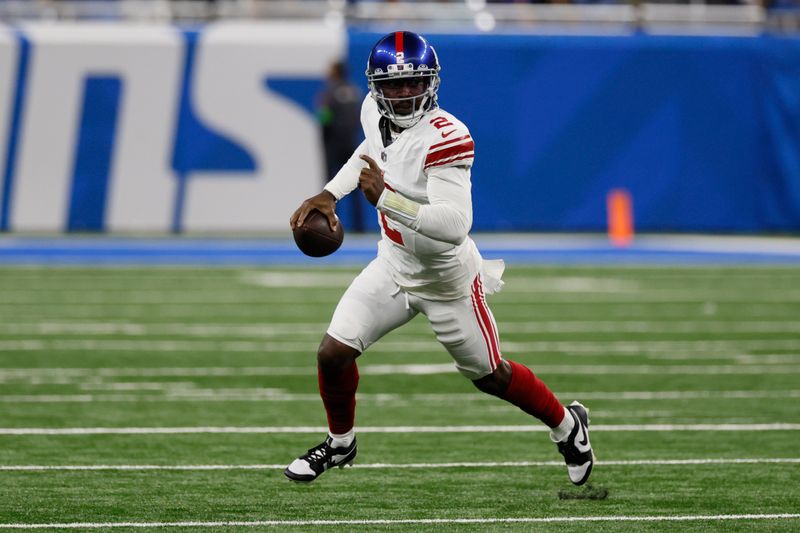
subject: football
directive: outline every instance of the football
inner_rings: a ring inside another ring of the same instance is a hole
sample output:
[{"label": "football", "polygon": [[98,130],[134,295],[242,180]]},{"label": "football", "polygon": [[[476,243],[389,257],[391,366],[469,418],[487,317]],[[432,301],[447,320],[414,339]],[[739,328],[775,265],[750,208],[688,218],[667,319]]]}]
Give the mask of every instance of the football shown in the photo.
[{"label": "football", "polygon": [[312,210],[306,218],[302,226],[292,228],[295,242],[299,249],[305,254],[312,257],[321,257],[329,255],[336,251],[342,244],[344,237],[341,223],[338,224],[336,230],[332,231],[329,226],[327,218],[318,210]]}]

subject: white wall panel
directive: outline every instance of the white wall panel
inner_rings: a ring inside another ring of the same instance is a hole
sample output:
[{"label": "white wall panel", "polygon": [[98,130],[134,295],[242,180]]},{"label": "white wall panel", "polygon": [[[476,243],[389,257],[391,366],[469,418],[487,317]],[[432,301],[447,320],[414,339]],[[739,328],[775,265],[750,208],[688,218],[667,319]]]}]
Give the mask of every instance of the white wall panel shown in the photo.
[{"label": "white wall panel", "polygon": [[256,173],[233,174],[229,172],[193,174],[188,184],[184,227],[189,230],[231,230],[255,228],[287,231],[290,214],[304,199],[322,189],[323,158],[318,125],[313,117],[293,102],[266,89],[266,77],[323,78],[331,62],[342,57],[345,45],[344,30],[315,23],[283,23],[221,23],[208,27],[200,39],[192,94],[196,112],[203,121],[247,149],[256,160]]}]

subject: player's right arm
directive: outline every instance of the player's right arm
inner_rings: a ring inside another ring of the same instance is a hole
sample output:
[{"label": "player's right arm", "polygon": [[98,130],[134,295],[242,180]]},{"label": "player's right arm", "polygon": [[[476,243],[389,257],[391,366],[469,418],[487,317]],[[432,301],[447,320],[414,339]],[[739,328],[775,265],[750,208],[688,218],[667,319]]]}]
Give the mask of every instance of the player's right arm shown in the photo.
[{"label": "player's right arm", "polygon": [[338,223],[338,218],[335,213],[336,198],[327,190],[323,190],[322,192],[303,201],[302,205],[290,216],[290,227],[301,227],[310,212],[316,209],[326,216],[331,229],[335,230]]},{"label": "player's right arm", "polygon": [[359,177],[363,163],[359,156],[367,153],[367,143],[365,139],[356,149],[348,160],[331,180],[325,185],[324,190],[332,194],[337,201],[351,192],[359,185]]},{"label": "player's right arm", "polygon": [[335,208],[336,202],[354,190],[358,185],[358,179],[361,169],[359,155],[366,152],[366,141],[363,141],[350,158],[332,180],[328,182],[320,193],[310,198],[306,199],[290,218],[290,224],[292,228],[301,226],[310,212],[315,209],[324,214],[328,220],[330,228],[334,231],[339,221],[335,214]]},{"label": "player's right arm", "polygon": [[[356,149],[349,159],[338,172],[326,185],[324,189],[332,194],[337,201],[353,191],[359,184],[359,178],[363,164],[360,156],[368,153],[368,146],[366,138]],[[377,122],[378,109],[375,103],[371,96],[367,94],[362,102],[360,116],[360,118],[365,137],[368,137]]]}]

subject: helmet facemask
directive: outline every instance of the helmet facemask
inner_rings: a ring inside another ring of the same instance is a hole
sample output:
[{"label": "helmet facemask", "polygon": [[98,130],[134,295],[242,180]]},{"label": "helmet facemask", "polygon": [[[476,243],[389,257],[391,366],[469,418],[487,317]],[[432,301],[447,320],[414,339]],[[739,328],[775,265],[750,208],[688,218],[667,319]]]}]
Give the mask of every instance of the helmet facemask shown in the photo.
[{"label": "helmet facemask", "polygon": [[[383,72],[379,69],[367,75],[371,94],[377,103],[379,111],[382,115],[401,128],[408,128],[418,123],[426,112],[437,107],[437,93],[440,81],[438,70],[421,64],[416,70],[413,63],[389,65],[388,72]],[[424,86],[420,92],[411,96],[389,97],[384,94],[384,89],[390,89],[386,85],[396,84],[395,91],[404,83],[412,85],[415,81],[423,82]]]}]

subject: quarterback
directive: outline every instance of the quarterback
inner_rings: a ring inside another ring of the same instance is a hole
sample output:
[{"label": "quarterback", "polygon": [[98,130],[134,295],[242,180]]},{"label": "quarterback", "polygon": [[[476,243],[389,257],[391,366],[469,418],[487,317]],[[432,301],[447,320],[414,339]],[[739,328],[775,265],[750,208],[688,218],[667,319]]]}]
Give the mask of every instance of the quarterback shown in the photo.
[{"label": "quarterback", "polygon": [[331,467],[349,465],[358,453],[354,426],[356,393],[359,377],[356,359],[381,337],[422,313],[429,321],[438,340],[451,355],[459,372],[480,390],[509,402],[551,427],[550,436],[565,460],[570,481],[577,485],[587,482],[594,460],[588,434],[588,412],[578,401],[564,407],[550,390],[528,367],[502,357],[496,323],[484,297],[500,289],[503,262],[483,260],[468,233],[472,224],[471,169],[475,157],[474,142],[466,125],[437,105],[440,66],[436,51],[424,37],[406,30],[385,35],[370,51],[366,73],[370,90],[362,105],[361,119],[365,140],[321,193],[304,201],[291,217],[290,225],[301,225],[310,211],[316,208],[326,216],[332,228],[339,223],[334,210],[337,200],[359,188],[376,209],[382,231],[377,256],[353,281],[338,304],[317,353],[319,389],[327,415],[329,432],[324,441],[290,463],[284,474],[293,481],[311,482]]}]

